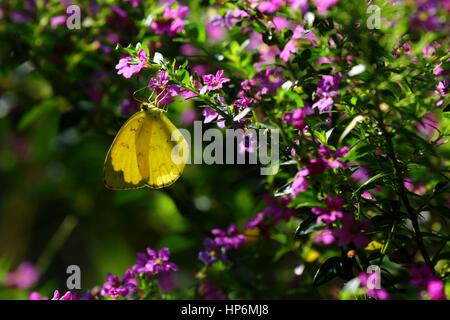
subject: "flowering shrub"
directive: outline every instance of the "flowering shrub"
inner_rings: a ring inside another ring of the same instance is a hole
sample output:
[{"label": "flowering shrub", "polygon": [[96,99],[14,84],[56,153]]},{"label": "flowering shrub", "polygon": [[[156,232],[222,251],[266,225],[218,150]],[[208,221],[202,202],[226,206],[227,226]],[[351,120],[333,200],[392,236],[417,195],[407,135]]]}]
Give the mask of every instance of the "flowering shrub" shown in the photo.
[{"label": "flowering shrub", "polygon": [[[20,130],[27,130],[42,117],[66,129],[89,130],[93,134],[108,132],[115,117],[128,116],[138,110],[138,100],[155,99],[160,107],[181,110],[180,123],[189,127],[199,114],[205,126],[238,129],[280,129],[280,158],[275,176],[241,177],[255,188],[247,203],[256,203],[248,213],[229,211],[219,225],[196,216],[195,212],[208,211],[211,203],[200,196],[191,206],[190,189],[175,185],[173,190],[189,195],[185,197],[169,191],[181,213],[198,225],[194,247],[198,253],[189,259],[191,284],[177,287],[176,274],[184,270],[169,260],[169,248],[147,249],[122,276],[108,274],[103,284],[79,296],[86,299],[137,299],[186,298],[219,299],[246,298],[302,298],[445,299],[449,293],[448,221],[449,217],[448,147],[448,73],[450,58],[449,44],[448,1],[371,1],[380,11],[378,27],[369,27],[370,15],[366,1],[270,1],[250,0],[197,2],[193,1],[115,1],[113,5],[94,0],[81,7],[81,30],[69,30],[64,26],[69,17],[65,10],[71,1],[31,1],[5,1],[0,10],[0,36],[9,44],[0,52],[5,61],[1,76],[16,75],[30,67],[50,84],[50,89],[40,88],[31,99],[43,101],[30,110],[6,100],[4,110]],[[5,276],[5,286],[30,289],[39,278],[39,272],[24,264]],[[231,201],[233,190],[218,184],[227,184],[226,174],[216,171],[222,181],[208,180],[204,174],[185,172],[191,188],[229,190],[222,202]],[[240,149],[240,153],[254,153],[257,147],[249,136]],[[62,295],[56,290],[53,299],[78,299],[78,295],[70,292]],[[180,255],[187,238],[172,242]],[[32,292],[30,299],[43,299],[39,293]]]}]

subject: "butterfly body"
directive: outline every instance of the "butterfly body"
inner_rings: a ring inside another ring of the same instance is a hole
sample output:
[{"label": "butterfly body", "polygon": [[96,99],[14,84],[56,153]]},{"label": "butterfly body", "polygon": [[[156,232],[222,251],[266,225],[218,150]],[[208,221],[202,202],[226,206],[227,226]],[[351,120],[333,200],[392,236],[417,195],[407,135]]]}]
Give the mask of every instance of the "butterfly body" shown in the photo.
[{"label": "butterfly body", "polygon": [[133,189],[147,186],[156,189],[166,187],[174,183],[180,176],[184,168],[188,154],[188,145],[184,137],[165,115],[164,111],[150,104],[143,104],[140,111],[133,115],[120,129],[109,150],[104,164],[104,181],[106,186],[111,189]]}]

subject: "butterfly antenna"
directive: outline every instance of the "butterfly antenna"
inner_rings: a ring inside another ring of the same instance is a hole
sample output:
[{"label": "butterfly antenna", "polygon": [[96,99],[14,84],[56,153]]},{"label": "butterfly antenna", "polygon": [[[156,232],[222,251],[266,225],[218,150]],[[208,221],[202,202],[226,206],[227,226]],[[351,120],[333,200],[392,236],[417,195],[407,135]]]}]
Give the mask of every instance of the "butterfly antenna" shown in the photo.
[{"label": "butterfly antenna", "polygon": [[140,99],[135,95],[139,92],[147,88],[148,87],[144,87],[139,89],[135,91],[134,91],[132,96],[133,98],[134,99],[142,104],[146,102],[140,100]]}]

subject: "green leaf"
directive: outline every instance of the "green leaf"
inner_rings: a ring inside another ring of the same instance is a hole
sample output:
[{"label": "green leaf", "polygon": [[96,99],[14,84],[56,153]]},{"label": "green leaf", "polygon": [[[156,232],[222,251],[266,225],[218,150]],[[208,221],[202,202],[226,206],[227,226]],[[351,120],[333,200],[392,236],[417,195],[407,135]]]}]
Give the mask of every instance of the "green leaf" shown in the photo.
[{"label": "green leaf", "polygon": [[342,260],[340,257],[332,257],[328,259],[321,265],[321,266],[316,273],[313,280],[313,286],[317,288],[318,287],[330,281],[336,277],[338,276],[338,268],[340,267]]}]

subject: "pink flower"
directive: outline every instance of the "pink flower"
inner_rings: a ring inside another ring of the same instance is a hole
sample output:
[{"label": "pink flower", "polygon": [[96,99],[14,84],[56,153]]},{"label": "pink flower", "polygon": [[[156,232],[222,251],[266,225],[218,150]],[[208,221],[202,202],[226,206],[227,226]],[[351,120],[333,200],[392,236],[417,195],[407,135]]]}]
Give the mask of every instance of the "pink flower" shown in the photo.
[{"label": "pink flower", "polygon": [[324,228],[319,235],[314,238],[314,242],[319,243],[326,245],[330,245],[334,243],[336,239],[334,237],[332,229],[328,228]]},{"label": "pink flower", "polygon": [[79,298],[77,294],[72,292],[68,291],[62,296],[60,296],[60,294],[58,290],[55,290],[53,296],[51,300],[79,300]]},{"label": "pink flower", "polygon": [[369,227],[371,225],[369,221],[356,221],[352,215],[346,214],[341,218],[342,225],[340,229],[334,230],[333,234],[338,240],[338,245],[347,245],[353,243],[357,249],[364,247],[368,242],[368,236],[364,233]]},{"label": "pink flower", "polygon": [[36,267],[28,262],[24,262],[19,265],[15,271],[11,272],[6,275],[5,283],[7,286],[16,287],[23,290],[31,288],[40,278],[40,274]]},{"label": "pink flower", "polygon": [[373,288],[368,284],[374,284],[378,282],[381,282],[381,279],[378,279],[378,274],[376,273],[367,274],[363,272],[359,274],[358,278],[359,278],[360,285],[364,287],[366,290],[367,296],[378,300],[387,300],[389,297],[389,293],[384,289],[380,287],[378,288]]},{"label": "pink flower", "polygon": [[311,30],[306,30],[301,26],[297,26],[294,30],[294,32],[292,38],[285,46],[280,54],[280,58],[285,62],[289,61],[292,55],[297,52],[297,47],[298,45],[297,40],[302,39],[308,40],[311,44],[311,45],[316,46],[318,41],[317,37],[315,35]]},{"label": "pink flower", "polygon": [[446,298],[443,281],[442,281],[438,279],[434,279],[430,281],[429,280],[427,287],[427,291],[428,295],[431,300],[445,300]]},{"label": "pink flower", "polygon": [[118,64],[114,67],[118,70],[118,75],[122,74],[125,78],[129,78],[134,74],[138,73],[146,66],[147,62],[147,58],[145,50],[141,49],[138,53],[138,54],[137,58],[133,58],[129,56],[120,59]]},{"label": "pink flower", "polygon": [[326,209],[319,207],[313,207],[311,210],[313,214],[317,215],[317,223],[324,223],[329,224],[334,222],[338,219],[343,217],[344,215],[343,211],[340,210],[344,202],[343,198],[339,197],[333,197],[327,196],[325,200],[326,205]]},{"label": "pink flower", "polygon": [[223,77],[224,70],[218,70],[215,75],[211,74],[205,75],[202,77],[204,85],[206,85],[209,92],[210,91],[221,89],[223,84],[229,82],[230,80],[229,78]]},{"label": "pink flower", "polygon": [[149,85],[150,89],[157,93],[157,100],[159,104],[163,106],[169,104],[173,101],[173,97],[178,95],[180,89],[178,86],[169,84],[169,77],[167,72],[163,70],[158,72],[157,77],[152,77],[149,81]]},{"label": "pink flower", "polygon": [[162,19],[155,20],[151,23],[151,27],[153,31],[157,34],[166,34],[170,37],[173,37],[184,29],[186,23],[185,18],[189,12],[189,8],[183,5],[179,5],[175,7],[171,4],[165,7]]},{"label": "pink flower", "polygon": [[56,29],[59,26],[65,24],[66,20],[66,16],[64,15],[59,15],[51,18],[50,23],[52,29]]},{"label": "pink flower", "polygon": [[308,181],[305,177],[309,175],[309,170],[305,168],[305,169],[300,170],[296,175],[292,184],[291,189],[291,194],[292,198],[296,198],[298,194],[306,191],[309,185]]},{"label": "pink flower", "polygon": [[335,6],[338,2],[338,0],[313,0],[313,3],[316,5],[318,13],[321,15],[322,15],[326,14],[331,7]]},{"label": "pink flower", "polygon": [[426,140],[430,140],[438,128],[439,123],[437,119],[436,114],[432,112],[430,112],[423,116],[421,120],[416,124],[416,128],[420,134],[424,136]]}]

